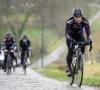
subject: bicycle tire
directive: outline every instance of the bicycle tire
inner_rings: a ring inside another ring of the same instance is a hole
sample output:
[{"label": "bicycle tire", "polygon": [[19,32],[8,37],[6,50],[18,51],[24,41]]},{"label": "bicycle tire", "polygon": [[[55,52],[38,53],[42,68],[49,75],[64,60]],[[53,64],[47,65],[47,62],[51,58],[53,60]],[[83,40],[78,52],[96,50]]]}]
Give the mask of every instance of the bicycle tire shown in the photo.
[{"label": "bicycle tire", "polygon": [[10,73],[10,64],[11,56],[8,56],[7,59],[6,67],[7,69],[7,75],[11,74]]},{"label": "bicycle tire", "polygon": [[11,75],[11,66],[9,70],[10,72]]},{"label": "bicycle tire", "polygon": [[26,66],[27,59],[25,55],[23,65],[24,70],[24,74],[26,74],[26,72],[27,64]]},{"label": "bicycle tire", "polygon": [[13,72],[15,72],[15,70],[16,66],[14,65],[15,61],[14,59],[13,61]]},{"label": "bicycle tire", "polygon": [[6,71],[7,69],[7,75],[9,75],[9,68],[7,66]]},{"label": "bicycle tire", "polygon": [[6,62],[6,66],[7,76],[9,73],[8,61]]},{"label": "bicycle tire", "polygon": [[24,68],[24,74],[26,74],[26,68]]},{"label": "bicycle tire", "polygon": [[80,52],[79,57],[78,61],[77,59],[78,62],[76,63],[77,65],[76,69],[77,68],[76,78],[77,76],[76,84],[77,82],[78,87],[81,87],[83,78],[83,65],[84,67],[83,61],[83,57],[82,52]]},{"label": "bicycle tire", "polygon": [[[75,67],[77,65],[73,66],[73,63],[71,65],[72,76],[68,77],[68,83],[69,83],[69,85],[72,85],[74,83],[74,78],[75,78]],[[73,57],[72,57],[73,58]],[[72,60],[73,60],[73,59]]]},{"label": "bicycle tire", "polygon": [[13,72],[15,72],[15,66],[13,66]]},{"label": "bicycle tire", "polygon": [[73,85],[74,79],[74,75],[75,67],[73,67],[72,76],[70,76],[68,77],[68,81],[69,85]]}]

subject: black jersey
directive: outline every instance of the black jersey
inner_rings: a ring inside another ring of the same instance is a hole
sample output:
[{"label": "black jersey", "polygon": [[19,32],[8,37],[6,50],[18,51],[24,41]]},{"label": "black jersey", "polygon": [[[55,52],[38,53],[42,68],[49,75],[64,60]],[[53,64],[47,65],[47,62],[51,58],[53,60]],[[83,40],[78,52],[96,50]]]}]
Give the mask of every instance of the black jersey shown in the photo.
[{"label": "black jersey", "polygon": [[89,36],[91,34],[90,29],[89,23],[87,19],[84,17],[82,17],[82,19],[80,23],[76,23],[73,17],[72,17],[68,19],[66,23],[65,36],[67,34],[72,35],[76,35],[77,37],[77,34],[81,33],[82,35],[83,31],[83,26],[85,28],[87,36]]},{"label": "black jersey", "polygon": [[10,40],[6,39],[8,38],[6,36],[3,41],[3,43],[4,43],[6,47],[4,47],[8,50],[10,50],[11,47],[14,47],[16,42],[14,38],[12,36]]},{"label": "black jersey", "polygon": [[24,51],[26,51],[30,46],[30,40],[27,39],[27,40],[25,43],[22,38],[19,43],[19,48],[20,48]]}]

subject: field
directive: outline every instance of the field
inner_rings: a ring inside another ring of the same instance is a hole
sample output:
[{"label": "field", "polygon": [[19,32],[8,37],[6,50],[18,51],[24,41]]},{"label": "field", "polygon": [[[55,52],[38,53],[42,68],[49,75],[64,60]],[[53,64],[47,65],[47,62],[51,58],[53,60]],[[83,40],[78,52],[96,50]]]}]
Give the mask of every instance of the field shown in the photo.
[{"label": "field", "polygon": [[[84,74],[83,81],[83,85],[96,86],[100,86],[100,74],[99,69],[96,68],[99,68],[100,64],[96,64],[98,63],[92,65],[86,64],[85,63]],[[47,77],[48,77],[62,81],[66,81],[67,83],[67,78],[68,80],[67,75],[66,73],[64,68],[64,70],[60,70],[61,65],[54,64],[47,67],[41,68],[39,68],[39,67],[34,69],[37,71],[39,71],[39,73],[41,73]]]}]

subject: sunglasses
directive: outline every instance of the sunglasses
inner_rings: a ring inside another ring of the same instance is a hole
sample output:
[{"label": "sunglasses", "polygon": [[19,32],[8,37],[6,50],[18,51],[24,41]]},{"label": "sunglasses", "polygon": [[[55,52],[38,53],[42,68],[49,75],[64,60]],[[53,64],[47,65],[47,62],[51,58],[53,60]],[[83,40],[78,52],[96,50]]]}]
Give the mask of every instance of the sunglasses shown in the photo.
[{"label": "sunglasses", "polygon": [[83,16],[77,15],[74,17],[79,18]]}]

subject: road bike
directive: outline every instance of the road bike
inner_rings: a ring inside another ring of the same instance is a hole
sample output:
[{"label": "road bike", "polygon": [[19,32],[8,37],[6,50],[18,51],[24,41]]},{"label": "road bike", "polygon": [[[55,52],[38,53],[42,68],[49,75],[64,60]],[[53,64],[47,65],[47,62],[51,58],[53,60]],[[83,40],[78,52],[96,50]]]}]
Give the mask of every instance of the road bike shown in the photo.
[{"label": "road bike", "polygon": [[23,65],[24,74],[26,74],[26,69],[28,64],[27,59],[27,51],[23,51],[24,54]]},{"label": "road bike", "polygon": [[7,55],[7,60],[6,64],[7,74],[11,74],[12,62],[11,54],[11,50],[8,50]]},{"label": "road bike", "polygon": [[86,45],[90,45],[90,47],[89,51],[91,51],[92,47],[92,40],[90,43],[84,42],[76,42],[78,43],[74,45],[73,42],[71,42],[70,47],[73,47],[73,53],[71,67],[72,76],[69,76],[68,78],[68,82],[71,86],[73,84],[74,80],[74,78],[76,78],[76,82],[79,87],[81,87],[83,78],[84,65],[83,60],[83,55],[81,51],[81,47],[85,47]]}]

